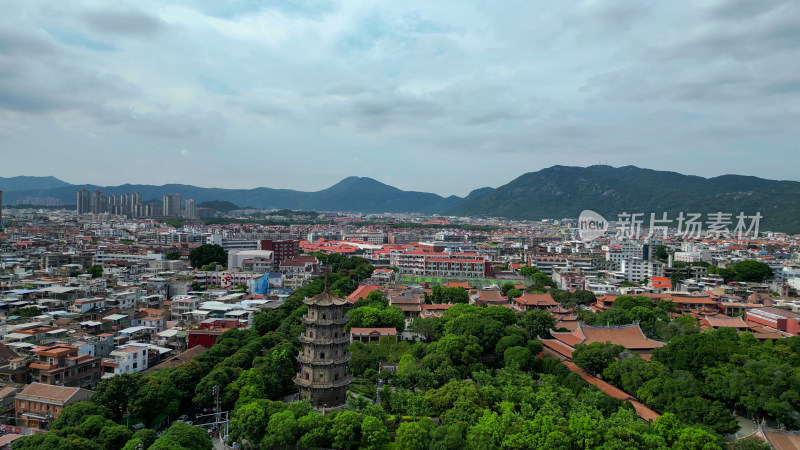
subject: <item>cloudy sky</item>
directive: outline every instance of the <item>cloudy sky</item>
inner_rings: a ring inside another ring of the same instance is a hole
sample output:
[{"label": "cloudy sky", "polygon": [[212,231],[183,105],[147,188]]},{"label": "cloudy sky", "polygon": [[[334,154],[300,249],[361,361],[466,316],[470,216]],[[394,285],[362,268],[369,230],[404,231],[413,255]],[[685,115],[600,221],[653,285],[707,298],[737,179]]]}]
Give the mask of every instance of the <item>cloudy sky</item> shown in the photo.
[{"label": "cloudy sky", "polygon": [[53,175],[74,184],[175,183],[241,188],[261,186],[319,190],[351,175],[368,176],[401,188],[461,195],[481,186],[499,186],[524,173],[553,165],[628,164],[706,176],[734,173],[800,181],[800,2],[793,0],[702,0],[695,2],[590,1],[541,2],[435,1],[163,2],[70,2],[1,0],[0,25],[0,176]]}]

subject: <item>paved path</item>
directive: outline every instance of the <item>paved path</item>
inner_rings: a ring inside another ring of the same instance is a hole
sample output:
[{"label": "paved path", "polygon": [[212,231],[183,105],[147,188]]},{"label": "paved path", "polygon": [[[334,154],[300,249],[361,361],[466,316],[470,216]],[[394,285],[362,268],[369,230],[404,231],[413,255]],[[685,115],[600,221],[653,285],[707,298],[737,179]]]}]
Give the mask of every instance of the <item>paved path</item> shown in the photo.
[{"label": "paved path", "polygon": [[740,428],[737,432],[731,435],[725,436],[726,440],[731,441],[741,439],[749,436],[758,431],[758,425],[748,418],[736,416],[737,422]]},{"label": "paved path", "polygon": [[225,446],[222,440],[216,437],[211,439],[215,450],[229,450],[232,448],[230,447]]}]

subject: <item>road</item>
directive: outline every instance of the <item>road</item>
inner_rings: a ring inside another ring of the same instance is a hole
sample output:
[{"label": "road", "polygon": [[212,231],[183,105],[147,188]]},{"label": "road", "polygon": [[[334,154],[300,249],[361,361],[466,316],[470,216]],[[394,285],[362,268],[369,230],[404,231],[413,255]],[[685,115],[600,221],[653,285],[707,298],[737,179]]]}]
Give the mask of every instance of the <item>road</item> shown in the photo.
[{"label": "road", "polygon": [[230,447],[225,446],[221,439],[219,438],[212,438],[212,442],[215,450],[230,450]]}]

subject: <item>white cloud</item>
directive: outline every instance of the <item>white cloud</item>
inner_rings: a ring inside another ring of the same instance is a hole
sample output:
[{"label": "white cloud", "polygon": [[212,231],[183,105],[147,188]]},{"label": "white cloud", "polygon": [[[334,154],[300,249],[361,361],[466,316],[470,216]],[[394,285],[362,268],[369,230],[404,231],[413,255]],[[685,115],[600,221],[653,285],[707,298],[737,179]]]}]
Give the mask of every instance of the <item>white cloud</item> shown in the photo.
[{"label": "white cloud", "polygon": [[[704,7],[676,2],[635,5],[622,1],[488,3],[435,1],[379,2],[348,0],[281,7],[271,3],[206,3],[141,1],[122,8],[91,0],[69,8],[43,1],[10,2],[0,21],[0,155],[23,153],[39,162],[35,167],[0,163],[0,175],[56,175],[75,182],[100,184],[177,182],[237,187],[271,186],[312,190],[324,188],[351,174],[390,180],[400,188],[464,195],[476,187],[501,185],[519,174],[555,164],[583,165],[605,160],[614,165],[630,164],[707,175],[736,172],[782,179],[797,179],[800,103],[800,10],[797,2],[772,0],[749,15],[738,14],[743,0],[715,0]],[[160,149],[185,145],[204,158],[183,160],[180,173],[168,165],[153,167]],[[124,155],[128,163],[124,172],[99,171]],[[757,153],[762,160],[781,164],[750,165],[745,155]],[[237,177],[216,177],[220,170],[245,172]],[[82,160],[60,156],[80,152]]]}]

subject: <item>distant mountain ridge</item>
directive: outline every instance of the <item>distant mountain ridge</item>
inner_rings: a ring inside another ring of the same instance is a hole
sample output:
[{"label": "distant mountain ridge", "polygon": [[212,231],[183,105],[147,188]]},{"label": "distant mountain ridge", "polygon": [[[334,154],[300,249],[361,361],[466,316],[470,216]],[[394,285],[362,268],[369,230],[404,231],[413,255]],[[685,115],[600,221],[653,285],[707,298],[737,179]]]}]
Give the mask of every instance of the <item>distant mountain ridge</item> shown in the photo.
[{"label": "distant mountain ridge", "polygon": [[659,219],[664,211],[673,221],[679,213],[703,213],[716,212],[731,213],[734,217],[741,212],[751,215],[759,211],[762,215],[761,229],[790,232],[800,232],[800,182],[768,180],[750,176],[726,175],[710,178],[626,166],[617,168],[597,165],[588,167],[556,166],[525,174],[506,184],[474,198],[468,198],[443,212],[448,215],[466,215],[504,217],[515,219],[576,218],[583,209],[591,209],[614,221],[619,213],[643,213],[647,224],[651,213],[655,213]]},{"label": "distant mountain ridge", "polygon": [[36,176],[17,176],[8,178],[0,177],[0,191],[9,192],[29,190],[46,189],[59,187],[70,186],[70,184],[51,176],[40,177]]},{"label": "distant mountain ridge", "polygon": [[192,196],[198,203],[211,200],[227,201],[240,205],[248,205],[258,208],[321,210],[322,211],[354,211],[368,213],[393,212],[397,213],[412,212],[431,214],[447,209],[463,199],[455,196],[445,198],[436,194],[401,190],[366,177],[349,177],[332,186],[319,191],[311,192],[269,188],[239,189],[206,188],[180,184],[169,184],[161,186],[127,184],[118,186],[72,185],[26,190],[11,191],[6,194],[7,203],[24,196],[51,197],[59,199],[66,204],[75,204],[77,191],[81,189],[100,190],[107,195],[140,192],[143,199],[161,198],[166,194],[180,192],[184,200]]},{"label": "distant mountain ridge", "polygon": [[171,184],[161,186],[128,184],[117,186],[71,185],[52,177],[24,177],[0,178],[0,186],[6,186],[7,180],[19,180],[8,185],[18,186],[39,180],[42,184],[36,189],[4,189],[7,204],[22,196],[56,197],[66,204],[74,204],[78,189],[102,190],[105,194],[140,192],[145,199],[159,198],[168,193],[180,192],[184,198],[193,197],[198,202],[217,200],[260,208],[379,213],[383,212],[502,217],[514,219],[576,218],[583,209],[594,210],[612,220],[622,212],[649,214],[667,212],[673,220],[679,213],[707,213],[712,212],[762,214],[761,229],[794,233],[800,232],[800,182],[769,180],[751,176],[727,175],[709,178],[628,166],[618,168],[600,165],[585,167],[555,166],[525,174],[500,187],[475,189],[465,198],[455,196],[445,197],[431,193],[401,190],[367,177],[348,177],[328,188],[313,192],[269,188],[241,189],[204,188],[189,185]]}]

